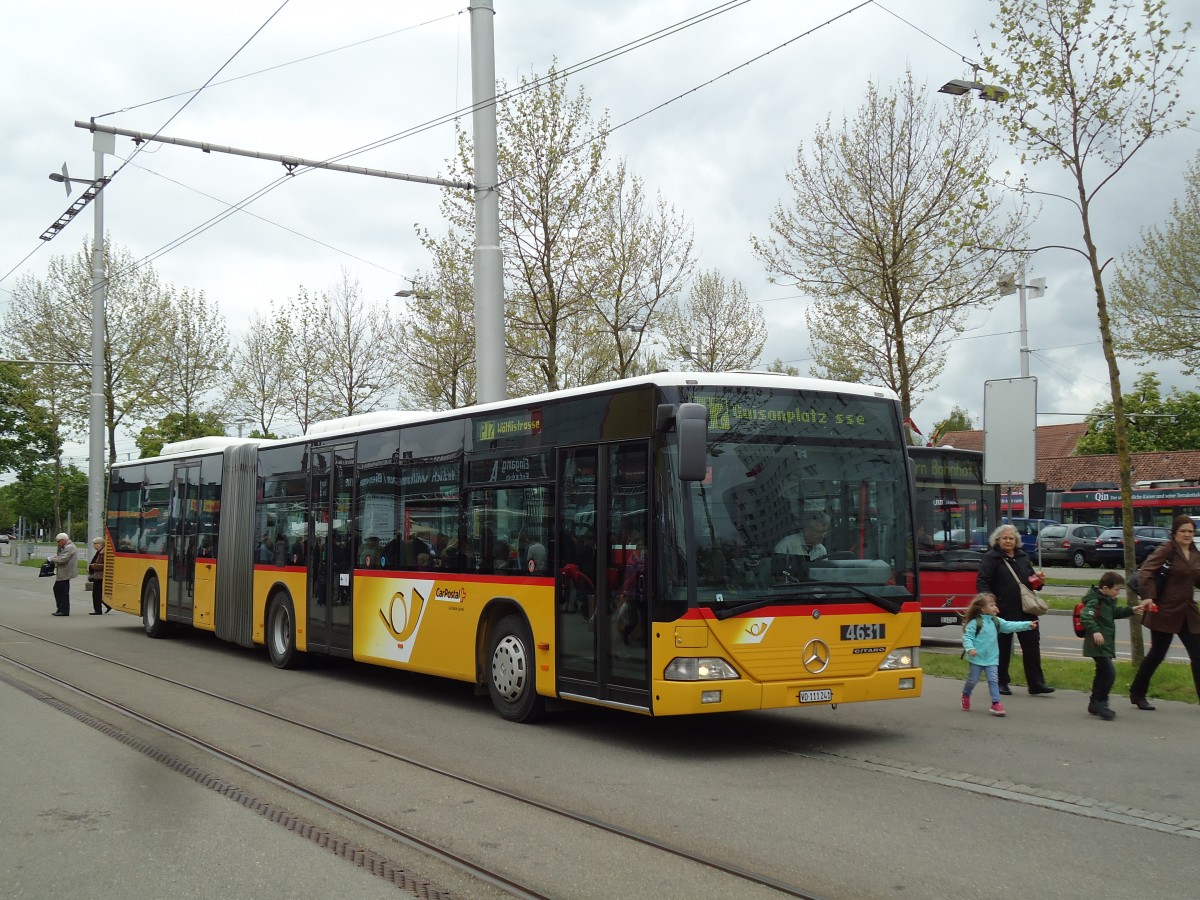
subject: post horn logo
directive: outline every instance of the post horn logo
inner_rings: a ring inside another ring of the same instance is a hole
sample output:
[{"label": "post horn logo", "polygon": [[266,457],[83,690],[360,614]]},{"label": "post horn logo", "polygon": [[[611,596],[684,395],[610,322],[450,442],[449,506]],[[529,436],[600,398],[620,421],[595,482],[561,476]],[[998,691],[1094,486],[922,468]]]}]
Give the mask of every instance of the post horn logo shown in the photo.
[{"label": "post horn logo", "polygon": [[425,600],[415,588],[411,592],[411,600],[407,600],[402,590],[394,593],[386,610],[380,609],[379,614],[384,626],[396,641],[402,643],[411,637],[419,620]]}]

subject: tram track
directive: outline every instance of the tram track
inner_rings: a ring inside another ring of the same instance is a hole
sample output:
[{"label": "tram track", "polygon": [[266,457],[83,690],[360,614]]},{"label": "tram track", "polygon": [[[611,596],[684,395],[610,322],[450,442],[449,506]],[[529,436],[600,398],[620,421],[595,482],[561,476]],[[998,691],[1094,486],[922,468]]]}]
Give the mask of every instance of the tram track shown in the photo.
[{"label": "tram track", "polygon": [[[265,708],[6,624],[0,624],[7,631],[230,706],[414,769],[563,820],[724,875],[747,887],[757,886],[779,895],[818,900],[818,896],[803,888],[590,815],[503,787]],[[532,885],[499,872],[495,868],[435,844],[399,824],[380,818],[199,736],[1,651],[1,660],[153,730],[180,741],[214,759],[248,773],[292,795],[350,821],[372,833],[428,855],[513,897],[538,898],[549,896]],[[333,838],[331,849],[352,855],[346,857],[409,890],[395,866]],[[295,817],[272,810],[268,816],[303,834],[303,825]],[[450,894],[425,889],[421,896],[446,897]],[[69,708],[63,710],[81,719],[79,712]],[[28,693],[39,694],[17,684]],[[60,701],[53,705],[70,707]],[[110,726],[105,731],[120,731]]]}]

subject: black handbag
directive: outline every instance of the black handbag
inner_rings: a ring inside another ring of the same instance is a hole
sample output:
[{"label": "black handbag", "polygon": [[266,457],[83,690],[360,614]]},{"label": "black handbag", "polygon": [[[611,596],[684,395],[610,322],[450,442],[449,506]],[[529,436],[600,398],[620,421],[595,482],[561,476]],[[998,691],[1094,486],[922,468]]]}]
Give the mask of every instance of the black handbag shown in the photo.
[{"label": "black handbag", "polygon": [[39,571],[39,577],[51,577],[56,575],[56,565],[53,560],[47,559],[42,564]]}]

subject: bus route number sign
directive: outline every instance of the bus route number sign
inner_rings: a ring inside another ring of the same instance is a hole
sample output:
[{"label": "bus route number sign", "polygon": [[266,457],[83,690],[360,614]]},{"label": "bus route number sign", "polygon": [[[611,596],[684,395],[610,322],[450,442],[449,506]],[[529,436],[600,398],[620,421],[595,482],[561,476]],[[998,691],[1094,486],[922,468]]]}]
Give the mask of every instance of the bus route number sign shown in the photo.
[{"label": "bus route number sign", "polygon": [[841,640],[846,641],[872,641],[886,639],[886,626],[882,623],[873,623],[871,624],[847,624],[841,626]]}]

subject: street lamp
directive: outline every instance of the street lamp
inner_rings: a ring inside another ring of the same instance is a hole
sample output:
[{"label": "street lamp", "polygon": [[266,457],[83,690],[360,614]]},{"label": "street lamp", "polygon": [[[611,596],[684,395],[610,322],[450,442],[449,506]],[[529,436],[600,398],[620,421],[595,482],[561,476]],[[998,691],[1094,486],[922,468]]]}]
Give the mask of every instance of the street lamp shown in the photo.
[{"label": "street lamp", "polygon": [[973,90],[978,91],[980,99],[995,102],[1002,102],[1010,98],[1011,93],[1003,87],[985,84],[977,81],[969,81],[957,79],[953,79],[943,85],[938,92],[956,96],[960,96],[968,93]]},{"label": "street lamp", "polygon": [[411,289],[405,290],[400,290],[393,295],[402,298],[413,298],[421,300],[426,300],[433,299],[433,294],[427,291],[422,291],[417,289],[417,283],[415,279],[405,278],[411,284]]},{"label": "street lamp", "polygon": [[939,88],[937,92],[959,97],[974,91],[978,91],[980,99],[993,102],[1002,102],[1010,98],[1011,94],[1007,89],[999,86],[986,84],[978,81],[980,66],[963,57],[962,61],[972,68],[972,80],[952,79]]}]

